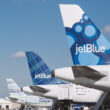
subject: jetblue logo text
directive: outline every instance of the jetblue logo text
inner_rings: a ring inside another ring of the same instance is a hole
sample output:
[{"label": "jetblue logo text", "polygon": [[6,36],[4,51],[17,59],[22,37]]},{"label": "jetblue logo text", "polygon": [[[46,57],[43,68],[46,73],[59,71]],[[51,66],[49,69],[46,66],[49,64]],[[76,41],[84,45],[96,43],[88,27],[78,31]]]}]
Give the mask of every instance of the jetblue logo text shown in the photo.
[{"label": "jetblue logo text", "polygon": [[40,78],[51,78],[51,75],[47,75],[43,73],[36,75],[35,73],[35,79]]},{"label": "jetblue logo text", "polygon": [[94,44],[87,44],[82,46],[78,46],[78,44],[76,44],[76,54],[81,53],[85,53],[98,52],[96,53],[101,52],[103,52],[101,53],[105,52],[106,49],[105,46],[101,46],[97,48]]}]

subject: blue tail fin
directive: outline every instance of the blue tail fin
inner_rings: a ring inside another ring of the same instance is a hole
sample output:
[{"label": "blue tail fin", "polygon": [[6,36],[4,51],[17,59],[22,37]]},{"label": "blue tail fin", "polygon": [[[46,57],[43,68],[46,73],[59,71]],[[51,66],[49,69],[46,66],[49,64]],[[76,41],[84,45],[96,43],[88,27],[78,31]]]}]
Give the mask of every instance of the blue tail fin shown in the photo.
[{"label": "blue tail fin", "polygon": [[52,75],[52,71],[50,69],[38,54],[33,52],[26,52],[26,55],[30,71],[32,79],[33,85],[39,85],[54,84],[61,84],[65,83],[65,82],[59,79],[55,78],[50,75]]},{"label": "blue tail fin", "polygon": [[60,5],[61,14],[63,19],[64,25],[65,28],[68,41],[70,50],[72,56],[73,62],[76,65],[105,65],[110,64],[110,43],[105,37],[94,24],[91,20],[85,13],[78,5]]}]

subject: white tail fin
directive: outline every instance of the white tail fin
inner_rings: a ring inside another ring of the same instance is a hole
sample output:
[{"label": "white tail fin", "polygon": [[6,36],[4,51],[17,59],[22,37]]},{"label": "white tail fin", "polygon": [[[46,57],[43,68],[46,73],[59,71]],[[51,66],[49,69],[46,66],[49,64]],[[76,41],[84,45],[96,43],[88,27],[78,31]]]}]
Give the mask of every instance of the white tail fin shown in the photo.
[{"label": "white tail fin", "polygon": [[20,96],[24,96],[25,95],[21,90],[19,86],[15,83],[13,79],[6,79],[8,86],[8,87],[10,93],[10,97],[18,98]]},{"label": "white tail fin", "polygon": [[70,51],[72,56],[73,62],[76,65],[105,65],[110,64],[110,43],[105,37],[94,24],[91,20],[81,8],[77,5],[60,5],[61,14],[63,19],[64,25],[66,32],[67,38],[69,45]]}]

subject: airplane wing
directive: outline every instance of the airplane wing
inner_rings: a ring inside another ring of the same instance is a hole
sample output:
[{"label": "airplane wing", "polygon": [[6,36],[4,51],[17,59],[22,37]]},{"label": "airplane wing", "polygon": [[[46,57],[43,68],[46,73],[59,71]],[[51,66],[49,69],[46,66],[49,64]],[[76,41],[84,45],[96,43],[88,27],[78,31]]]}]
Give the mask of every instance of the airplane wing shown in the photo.
[{"label": "airplane wing", "polygon": [[85,77],[96,81],[101,79],[102,78],[106,76],[102,73],[98,71],[96,71],[96,70],[91,68],[87,66],[72,66],[72,70],[74,74],[75,78],[80,77]]}]

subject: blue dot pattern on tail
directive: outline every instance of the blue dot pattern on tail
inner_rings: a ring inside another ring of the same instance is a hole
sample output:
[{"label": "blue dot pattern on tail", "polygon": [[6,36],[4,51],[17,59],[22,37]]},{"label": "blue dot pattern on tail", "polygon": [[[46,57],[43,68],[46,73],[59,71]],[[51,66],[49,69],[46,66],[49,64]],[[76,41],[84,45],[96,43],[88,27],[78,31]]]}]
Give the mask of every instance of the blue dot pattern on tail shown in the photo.
[{"label": "blue dot pattern on tail", "polygon": [[76,24],[73,24],[72,28],[68,27],[65,27],[68,41],[70,50],[72,55],[73,63],[76,65],[105,65],[110,64],[110,43],[105,37],[98,29],[93,23],[89,17],[85,14],[83,14],[82,17],[83,18],[79,20],[81,21],[74,23]]}]

